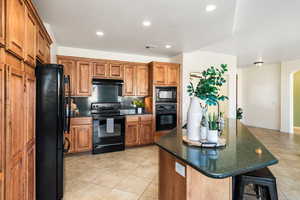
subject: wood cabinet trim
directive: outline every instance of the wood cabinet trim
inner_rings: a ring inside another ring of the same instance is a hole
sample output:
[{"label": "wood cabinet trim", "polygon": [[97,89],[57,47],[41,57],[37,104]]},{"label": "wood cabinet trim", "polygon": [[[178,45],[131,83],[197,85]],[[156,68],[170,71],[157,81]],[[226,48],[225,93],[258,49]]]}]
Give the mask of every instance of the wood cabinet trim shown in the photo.
[{"label": "wood cabinet trim", "polygon": [[5,44],[5,34],[6,30],[5,23],[6,19],[5,18],[5,0],[0,0],[0,46],[4,46]]}]

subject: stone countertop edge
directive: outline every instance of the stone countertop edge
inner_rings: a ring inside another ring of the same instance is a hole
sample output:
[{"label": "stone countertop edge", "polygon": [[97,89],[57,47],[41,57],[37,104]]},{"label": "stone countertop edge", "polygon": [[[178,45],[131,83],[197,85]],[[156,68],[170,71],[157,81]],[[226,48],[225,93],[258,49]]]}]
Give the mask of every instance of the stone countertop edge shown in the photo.
[{"label": "stone countertop edge", "polygon": [[245,169],[241,169],[225,173],[221,174],[213,173],[208,173],[205,171],[200,169],[192,163],[182,158],[175,153],[169,150],[155,142],[155,144],[161,148],[174,156],[178,159],[187,164],[196,170],[205,175],[208,177],[216,179],[222,179],[235,176],[252,171],[259,169],[279,163],[278,162],[278,160],[276,160],[264,163],[257,166],[253,166],[249,168]]}]

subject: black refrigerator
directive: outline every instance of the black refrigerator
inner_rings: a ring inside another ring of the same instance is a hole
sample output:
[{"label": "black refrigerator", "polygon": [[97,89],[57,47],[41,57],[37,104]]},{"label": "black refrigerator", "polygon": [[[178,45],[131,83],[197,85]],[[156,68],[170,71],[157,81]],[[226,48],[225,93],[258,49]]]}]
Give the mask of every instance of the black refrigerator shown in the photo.
[{"label": "black refrigerator", "polygon": [[71,83],[64,75],[63,65],[49,64],[44,65],[37,65],[36,70],[37,90],[36,94],[37,98],[36,121],[36,200],[58,200],[62,199],[63,195],[64,163],[63,159],[65,150],[64,147],[64,132],[70,130],[70,119],[66,108],[70,99],[65,97],[64,89],[66,84]]}]

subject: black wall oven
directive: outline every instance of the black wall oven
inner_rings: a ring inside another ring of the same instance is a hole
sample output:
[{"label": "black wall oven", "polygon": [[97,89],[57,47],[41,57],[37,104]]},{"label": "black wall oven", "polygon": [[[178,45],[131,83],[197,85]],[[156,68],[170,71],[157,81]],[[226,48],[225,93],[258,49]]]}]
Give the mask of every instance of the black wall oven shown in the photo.
[{"label": "black wall oven", "polygon": [[156,104],[156,131],[160,131],[169,130],[176,128],[177,124],[177,108],[175,103],[170,104],[170,103],[166,104]]},{"label": "black wall oven", "polygon": [[156,87],[156,103],[176,103],[177,101],[177,87]]}]

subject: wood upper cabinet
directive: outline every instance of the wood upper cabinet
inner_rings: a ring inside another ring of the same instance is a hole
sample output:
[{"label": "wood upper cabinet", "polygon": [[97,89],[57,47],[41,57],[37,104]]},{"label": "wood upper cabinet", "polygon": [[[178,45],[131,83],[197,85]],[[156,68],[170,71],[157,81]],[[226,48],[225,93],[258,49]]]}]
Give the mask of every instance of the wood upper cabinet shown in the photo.
[{"label": "wood upper cabinet", "polygon": [[153,62],[151,63],[152,67],[153,84],[156,85],[164,85],[177,86],[179,83],[179,77],[180,71],[179,66],[178,64],[166,63],[161,63]]},{"label": "wood upper cabinet", "polygon": [[86,61],[78,61],[77,64],[77,85],[76,83],[77,89],[76,96],[90,96],[91,94],[92,87],[91,72],[91,67],[90,62]]},{"label": "wood upper cabinet", "polygon": [[170,85],[177,85],[179,81],[178,78],[179,80],[179,69],[178,65],[169,65],[167,68],[167,84]]},{"label": "wood upper cabinet", "polygon": [[25,174],[24,172],[25,178],[25,200],[35,200],[35,182],[36,177],[35,164],[35,145],[33,145],[25,151],[25,157],[24,155],[25,164],[24,166],[25,170]]},{"label": "wood upper cabinet", "polygon": [[47,41],[46,43],[45,48],[45,61],[43,62],[47,63],[51,63],[51,57],[50,53],[51,49],[50,50],[50,45]]},{"label": "wood upper cabinet", "polygon": [[92,129],[91,125],[79,125],[77,126],[73,126],[73,127],[75,130],[75,142],[74,140],[75,148],[76,152],[80,152],[89,151],[92,149]]},{"label": "wood upper cabinet", "polygon": [[136,122],[128,122],[126,125],[125,143],[126,147],[135,146],[139,144],[139,123],[138,121]]},{"label": "wood upper cabinet", "polygon": [[29,9],[26,6],[25,15],[25,47],[24,45],[25,53],[24,58],[26,62],[32,66],[35,66],[36,64],[35,60],[36,58],[36,23],[34,18]]},{"label": "wood upper cabinet", "polygon": [[45,61],[46,51],[45,53],[46,47],[45,49],[46,43],[46,38],[43,31],[42,32],[41,28],[39,28],[37,29],[36,42],[36,54],[39,59],[43,62]]},{"label": "wood upper cabinet", "polygon": [[167,81],[165,80],[167,79],[166,75],[167,71],[167,67],[164,65],[160,64],[156,64],[155,66],[154,64],[153,71],[154,75],[153,76],[153,83],[159,85],[165,85]]},{"label": "wood upper cabinet", "polygon": [[137,66],[136,67],[136,96],[148,96],[149,92],[149,69],[147,65],[139,65]]},{"label": "wood upper cabinet", "polygon": [[149,93],[149,69],[147,65],[125,65],[124,68],[124,90],[123,95],[126,96],[147,96]]},{"label": "wood upper cabinet", "polygon": [[93,77],[96,78],[107,78],[109,75],[109,64],[108,66],[107,62],[93,62],[92,66],[93,68]]},{"label": "wood upper cabinet", "polygon": [[152,129],[152,115],[144,115],[138,116],[140,115],[137,115],[133,116],[127,116],[126,119],[126,126],[125,141],[125,145],[128,147],[141,145],[152,144],[154,141],[154,137]]},{"label": "wood upper cabinet", "polygon": [[109,78],[116,79],[123,79],[123,76],[124,68],[123,64],[115,63],[110,63],[110,65],[109,70],[110,70],[109,74]]},{"label": "wood upper cabinet", "polygon": [[123,95],[126,96],[135,96],[136,94],[136,81],[135,81],[137,77],[135,76],[136,74],[135,66],[129,65],[125,65],[124,68],[124,78]]},{"label": "wood upper cabinet", "polygon": [[7,21],[6,19],[7,25],[7,30],[6,41],[7,49],[20,58],[24,58],[24,53],[25,33],[24,35],[25,29],[25,4],[23,0],[8,0],[10,1],[6,1],[7,7]]},{"label": "wood upper cabinet", "polygon": [[[70,59],[66,59],[58,58],[58,63],[64,65],[64,74],[70,76],[71,96],[75,96],[76,94],[76,63],[75,61]],[[69,94],[69,89],[66,85],[65,90],[66,94]]]},{"label": "wood upper cabinet", "polygon": [[0,0],[0,46],[3,46],[5,43],[5,0]]}]

